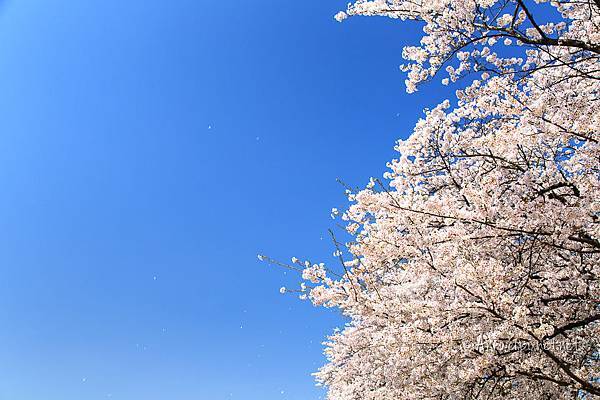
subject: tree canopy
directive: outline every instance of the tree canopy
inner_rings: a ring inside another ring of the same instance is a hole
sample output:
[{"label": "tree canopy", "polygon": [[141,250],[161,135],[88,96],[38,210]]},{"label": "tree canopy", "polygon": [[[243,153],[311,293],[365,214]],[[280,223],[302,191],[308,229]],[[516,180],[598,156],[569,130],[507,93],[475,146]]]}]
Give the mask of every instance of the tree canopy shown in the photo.
[{"label": "tree canopy", "polygon": [[426,111],[408,139],[397,142],[398,157],[388,163],[389,170],[383,180],[373,179],[362,191],[347,190],[351,206],[340,215],[352,240],[339,246],[340,269],[295,259],[289,266],[301,270],[304,281],[299,290],[315,304],[339,308],[351,321],[344,329],[333,334],[326,344],[327,364],[316,373],[317,380],[328,388],[329,400],[442,399],[571,399],[600,397],[600,202],[600,157],[598,133],[600,126],[600,1],[451,0],[359,0],[335,16],[340,21],[353,16],[382,16],[421,23],[424,34],[418,45],[404,48],[407,92],[413,92],[426,82],[438,78],[446,85],[457,85],[456,96]]}]

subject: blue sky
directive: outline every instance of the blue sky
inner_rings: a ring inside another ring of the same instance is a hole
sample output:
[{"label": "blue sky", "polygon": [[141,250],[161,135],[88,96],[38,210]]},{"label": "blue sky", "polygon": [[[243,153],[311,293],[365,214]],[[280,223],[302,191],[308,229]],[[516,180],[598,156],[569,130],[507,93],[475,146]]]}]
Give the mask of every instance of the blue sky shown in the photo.
[{"label": "blue sky", "polygon": [[343,208],[346,202],[336,177],[359,187],[385,171],[385,162],[392,158],[394,141],[409,134],[423,107],[432,106],[445,95],[434,85],[410,97],[404,90],[400,65],[402,45],[415,42],[419,27],[376,18],[356,18],[339,25],[332,17],[347,0],[274,1],[142,0],[8,0],[0,6],[0,322],[0,400],[69,400],[124,399],[129,400],[316,399],[324,393],[315,387],[310,373],[324,362],[320,342],[341,320],[337,314],[278,293],[280,286],[295,286],[299,278],[257,262],[257,252],[285,260],[293,256],[332,263],[332,247],[326,238],[331,206]]}]

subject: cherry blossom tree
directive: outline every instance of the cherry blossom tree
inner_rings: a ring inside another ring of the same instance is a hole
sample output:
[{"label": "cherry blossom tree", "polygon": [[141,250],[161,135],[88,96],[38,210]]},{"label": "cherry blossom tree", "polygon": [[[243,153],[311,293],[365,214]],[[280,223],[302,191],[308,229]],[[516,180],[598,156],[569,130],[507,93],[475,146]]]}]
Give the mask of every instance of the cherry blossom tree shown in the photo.
[{"label": "cherry blossom tree", "polygon": [[415,92],[422,83],[435,79],[457,86],[456,97],[427,110],[408,139],[397,142],[398,158],[389,162],[385,180],[372,179],[364,190],[346,190],[351,204],[340,216],[351,239],[347,244],[334,240],[341,264],[339,268],[293,259],[288,267],[301,271],[304,281],[298,291],[317,305],[339,308],[351,321],[326,342],[327,364],[316,373],[316,380],[327,387],[329,400],[446,399],[600,399],[600,148],[600,1],[451,0],[359,0],[335,16],[340,21],[353,16],[383,16],[422,24],[424,34],[418,46],[404,48],[407,92]]}]

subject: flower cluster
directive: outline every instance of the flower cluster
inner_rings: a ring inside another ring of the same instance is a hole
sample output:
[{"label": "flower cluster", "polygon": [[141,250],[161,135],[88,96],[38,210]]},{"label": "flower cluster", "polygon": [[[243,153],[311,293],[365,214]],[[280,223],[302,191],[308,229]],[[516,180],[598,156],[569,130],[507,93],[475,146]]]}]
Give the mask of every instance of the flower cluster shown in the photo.
[{"label": "flower cluster", "polygon": [[[446,101],[426,112],[408,139],[397,142],[398,157],[388,163],[387,182],[373,180],[363,191],[348,193],[352,203],[342,216],[353,239],[345,248],[351,256],[337,275],[318,264],[306,264],[302,277],[312,283],[308,297],[316,304],[339,308],[352,320],[345,329],[334,333],[326,344],[327,363],[316,375],[318,382],[328,387],[328,400],[347,400],[503,398],[508,399],[567,399],[600,397],[600,135],[600,3],[596,0],[567,1],[526,5],[524,1],[359,0],[335,17],[340,21],[355,15],[379,15],[422,22],[425,31],[419,46],[405,48],[408,92],[445,70],[444,83],[451,84],[470,74],[475,78],[458,89],[456,102]],[[480,350],[482,336],[494,343],[510,343]]]}]

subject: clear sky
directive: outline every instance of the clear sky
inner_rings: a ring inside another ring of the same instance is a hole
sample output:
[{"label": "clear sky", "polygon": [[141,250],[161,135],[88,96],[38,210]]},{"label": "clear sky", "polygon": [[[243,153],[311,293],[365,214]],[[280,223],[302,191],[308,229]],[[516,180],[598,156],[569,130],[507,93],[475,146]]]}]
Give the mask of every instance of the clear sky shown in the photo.
[{"label": "clear sky", "polygon": [[331,206],[343,208],[346,202],[336,177],[358,187],[384,172],[396,139],[407,136],[425,106],[433,106],[442,96],[434,87],[410,96],[405,93],[400,70],[402,45],[415,40],[418,28],[384,19],[358,18],[339,24],[332,17],[348,0],[308,0],[301,2],[266,0],[4,0],[0,12],[0,400],[123,400],[317,399],[324,393],[315,387],[310,373],[324,362],[320,341],[342,320],[337,314],[278,293],[280,286],[294,286],[300,279],[257,261],[257,252],[286,260],[293,256],[332,263],[332,247],[326,238]]}]

